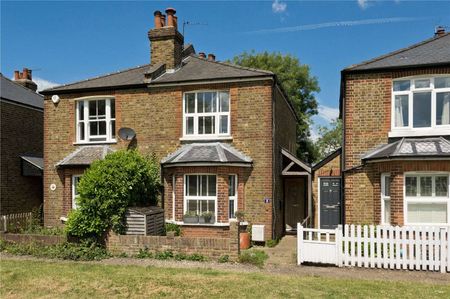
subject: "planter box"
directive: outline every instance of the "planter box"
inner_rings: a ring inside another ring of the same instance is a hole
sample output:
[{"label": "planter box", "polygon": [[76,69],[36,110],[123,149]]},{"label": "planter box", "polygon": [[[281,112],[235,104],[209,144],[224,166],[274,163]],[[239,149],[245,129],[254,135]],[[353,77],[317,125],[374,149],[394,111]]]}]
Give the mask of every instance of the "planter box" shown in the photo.
[{"label": "planter box", "polygon": [[199,217],[197,216],[183,216],[183,222],[186,223],[199,223]]},{"label": "planter box", "polygon": [[199,223],[204,224],[214,224],[215,222],[215,218],[214,216],[209,218],[207,222],[205,218],[206,217],[200,216],[199,219]]}]

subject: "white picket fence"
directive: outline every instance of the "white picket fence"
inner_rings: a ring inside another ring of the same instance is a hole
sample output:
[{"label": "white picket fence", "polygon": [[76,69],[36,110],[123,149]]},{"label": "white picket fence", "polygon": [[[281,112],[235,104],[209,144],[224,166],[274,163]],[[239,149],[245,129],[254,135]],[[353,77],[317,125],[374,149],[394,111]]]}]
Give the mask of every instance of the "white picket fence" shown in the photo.
[{"label": "white picket fence", "polygon": [[352,266],[372,268],[420,270],[450,272],[450,238],[449,227],[439,227],[433,226],[421,227],[413,226],[409,227],[344,225],[344,227],[339,226],[334,230],[303,228],[299,223],[298,228],[298,265],[304,262],[334,264],[338,266]]},{"label": "white picket fence", "polygon": [[29,213],[20,213],[1,215],[0,218],[0,231],[4,231],[5,232],[11,230],[15,230],[19,228],[23,228],[27,227],[30,223],[32,219],[32,212],[27,212]]}]

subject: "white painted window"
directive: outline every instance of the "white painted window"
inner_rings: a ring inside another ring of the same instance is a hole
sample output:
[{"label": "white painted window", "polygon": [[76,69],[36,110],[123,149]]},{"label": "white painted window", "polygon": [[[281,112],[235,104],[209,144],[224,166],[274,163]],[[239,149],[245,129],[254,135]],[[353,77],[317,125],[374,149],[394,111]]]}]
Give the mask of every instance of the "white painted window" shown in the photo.
[{"label": "white painted window", "polygon": [[230,135],[230,104],[229,93],[225,91],[204,91],[200,92],[190,92],[184,94],[183,109],[183,136],[186,137],[198,138],[221,137]]},{"label": "white painted window", "polygon": [[390,189],[390,174],[386,173],[381,175],[381,223],[384,224],[390,224],[391,220],[391,210]]},{"label": "white painted window", "polygon": [[78,205],[77,206],[77,201],[79,197],[78,186],[78,184],[81,178],[81,175],[73,175],[72,178],[72,209],[76,209]]},{"label": "white painted window", "polygon": [[229,198],[229,219],[234,219],[236,218],[235,213],[237,211],[238,207],[238,176],[236,175],[229,175],[229,182],[228,186],[229,188],[228,192]]},{"label": "white painted window", "polygon": [[204,213],[208,212],[213,213],[213,218],[216,214],[217,192],[217,179],[216,175],[194,174],[196,175],[185,175],[185,196],[184,200],[185,204],[185,213],[191,214],[195,214],[200,216]]},{"label": "white painted window", "polygon": [[76,134],[77,138],[77,142],[84,143],[109,142],[115,142],[115,102],[113,98],[94,98],[92,99],[82,99],[76,101],[76,126],[77,130]]},{"label": "white painted window", "polygon": [[450,76],[446,76],[426,77],[401,79],[393,81],[392,100],[392,128],[391,137],[400,136],[431,135],[441,135],[450,132]]},{"label": "white painted window", "polygon": [[405,204],[404,202],[405,218],[405,224],[428,224],[445,225],[449,224],[449,206],[450,202],[449,191],[449,173],[423,173],[418,174],[409,174],[405,175],[404,186]]}]

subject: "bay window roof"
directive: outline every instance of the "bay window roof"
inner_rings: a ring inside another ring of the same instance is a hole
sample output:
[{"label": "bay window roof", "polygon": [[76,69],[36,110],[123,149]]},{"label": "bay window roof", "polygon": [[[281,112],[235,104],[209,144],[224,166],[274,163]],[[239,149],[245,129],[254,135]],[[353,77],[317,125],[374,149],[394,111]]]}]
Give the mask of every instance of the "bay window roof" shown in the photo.
[{"label": "bay window roof", "polygon": [[69,167],[84,166],[88,166],[97,160],[104,159],[107,154],[113,152],[112,148],[106,145],[97,145],[93,146],[82,146],[78,147],[75,151],[70,154],[56,164],[57,167]]}]

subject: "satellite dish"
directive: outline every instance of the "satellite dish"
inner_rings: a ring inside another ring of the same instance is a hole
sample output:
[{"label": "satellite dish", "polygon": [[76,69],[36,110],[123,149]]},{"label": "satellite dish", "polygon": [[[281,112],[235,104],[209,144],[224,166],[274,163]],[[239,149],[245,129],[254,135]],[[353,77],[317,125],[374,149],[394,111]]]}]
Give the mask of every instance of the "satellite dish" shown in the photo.
[{"label": "satellite dish", "polygon": [[129,141],[133,139],[134,138],[136,134],[134,130],[130,128],[124,127],[123,127],[119,129],[118,133],[119,137],[123,140]]},{"label": "satellite dish", "polygon": [[57,95],[53,95],[51,98],[52,102],[55,104],[56,104],[60,101],[60,97]]}]

